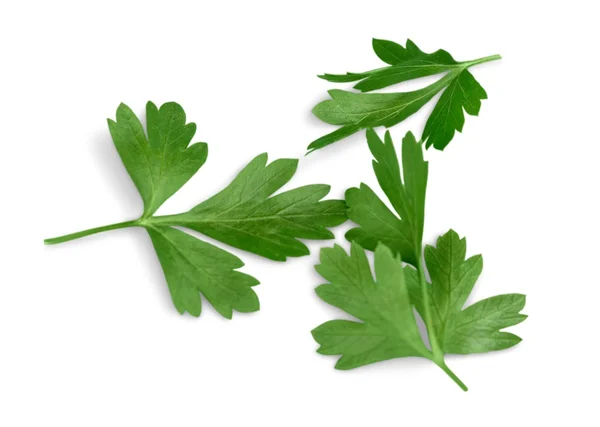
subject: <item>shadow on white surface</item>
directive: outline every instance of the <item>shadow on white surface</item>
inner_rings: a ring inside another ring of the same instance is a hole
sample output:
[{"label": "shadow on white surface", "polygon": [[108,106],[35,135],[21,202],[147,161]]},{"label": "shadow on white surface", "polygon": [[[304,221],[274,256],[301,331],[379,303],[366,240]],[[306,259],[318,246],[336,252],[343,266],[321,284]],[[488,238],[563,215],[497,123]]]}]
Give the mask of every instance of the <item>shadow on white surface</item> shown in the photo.
[{"label": "shadow on white surface", "polygon": [[115,147],[107,127],[98,132],[90,138],[89,142],[90,152],[102,173],[103,177],[110,185],[117,203],[128,216],[122,220],[140,217],[143,207],[142,200],[117,151]]}]

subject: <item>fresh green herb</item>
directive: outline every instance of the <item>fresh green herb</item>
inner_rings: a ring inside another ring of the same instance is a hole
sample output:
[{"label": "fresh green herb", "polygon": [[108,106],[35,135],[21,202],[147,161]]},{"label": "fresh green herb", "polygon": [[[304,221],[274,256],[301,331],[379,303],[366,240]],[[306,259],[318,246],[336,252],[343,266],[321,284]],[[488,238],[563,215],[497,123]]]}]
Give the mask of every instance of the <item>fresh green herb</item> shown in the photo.
[{"label": "fresh green herb", "polygon": [[[462,310],[483,268],[483,260],[481,254],[466,259],[466,239],[461,239],[455,231],[451,230],[438,238],[435,248],[429,245],[425,247],[425,260],[431,280],[428,284],[430,303],[433,308],[431,315],[433,319],[432,325],[439,344],[443,353],[460,354],[471,354],[506,349],[518,344],[521,340],[517,335],[499,330],[518,324],[525,320],[527,316],[519,313],[525,306],[525,294],[509,294],[499,295],[476,302]],[[404,272],[411,301],[421,316],[425,319],[427,309],[422,298],[419,273],[414,268],[406,266]]]},{"label": "fresh green herb", "polygon": [[[360,226],[345,234],[352,244],[349,256],[340,246],[322,249],[317,271],[330,283],[317,287],[319,298],[362,321],[335,320],[327,322],[313,330],[313,337],[320,344],[319,353],[327,355],[342,355],[335,367],[339,369],[350,369],[393,358],[413,356],[429,359],[441,368],[466,392],[467,387],[446,365],[443,355],[451,353],[464,354],[478,353],[509,348],[520,342],[520,337],[500,330],[519,323],[527,317],[520,313],[525,304],[525,296],[518,294],[501,295],[483,300],[463,308],[482,270],[483,262],[480,255],[466,259],[466,241],[451,230],[438,239],[436,247],[425,246],[424,264],[422,258],[422,240],[428,164],[423,158],[423,148],[409,132],[402,142],[402,172],[398,163],[393,144],[388,131],[383,142],[372,129],[367,134],[369,147],[375,159],[373,165],[378,182],[396,212],[392,212],[366,184],[347,190],[348,217]],[[430,346],[426,347],[420,336],[412,307],[416,309],[425,322]],[[363,247],[374,251],[375,280]],[[432,281],[426,281],[425,265]]]},{"label": "fresh green herb", "polygon": [[309,250],[299,239],[330,239],[334,237],[329,229],[346,221],[345,202],[340,200],[320,200],[330,192],[327,185],[307,185],[272,196],[291,179],[296,172],[298,160],[294,159],[279,159],[267,165],[267,154],[261,154],[251,161],[225,189],[185,213],[165,216],[153,216],[157,209],[189,180],[206,161],[208,151],[205,143],[190,144],[197,128],[192,122],[187,124],[184,110],[177,103],[167,103],[158,108],[151,101],[147,105],[147,137],[139,120],[128,106],[121,104],[118,109],[116,121],[108,120],[109,127],[114,143],[128,172],[135,184],[144,202],[144,211],[139,219],[101,227],[46,240],[45,244],[56,244],[105,231],[135,226],[144,227],[149,234],[164,272],[174,304],[180,313],[188,312],[197,317],[201,312],[200,292],[222,316],[231,319],[233,310],[240,312],[251,312],[259,310],[259,302],[252,288],[259,283],[255,278],[235,270],[244,265],[240,259],[228,252],[172,227],[179,226],[195,230],[229,245],[278,261],[309,254]]},{"label": "fresh green herb", "polygon": [[411,132],[407,134],[402,145],[402,179],[398,159],[389,132],[386,132],[384,144],[373,130],[367,130],[368,145],[375,158],[373,166],[378,182],[400,218],[391,212],[370,187],[363,183],[359,188],[352,188],[346,191],[346,201],[348,205],[348,218],[361,227],[351,229],[345,236],[350,241],[355,241],[368,250],[374,251],[378,243],[383,243],[395,253],[400,254],[403,260],[416,266],[421,256],[422,239],[424,224],[425,199],[428,173],[428,163],[424,161],[421,144],[417,144]]},{"label": "fresh green herb", "polygon": [[431,353],[423,343],[413,313],[401,261],[387,247],[381,244],[376,247],[374,268],[377,280],[374,280],[364,249],[354,242],[349,256],[339,245],[321,250],[321,264],[316,266],[317,272],[330,283],[319,286],[316,291],[321,299],[363,321],[363,323],[347,320],[334,320],[326,322],[312,331],[314,339],[320,344],[319,353],[327,355],[342,355],[336,365],[336,369],[351,369],[368,364],[399,357],[417,356],[432,359]]},{"label": "fresh green herb", "polygon": [[471,115],[478,116],[482,100],[488,97],[483,88],[468,70],[472,66],[500,59],[499,54],[471,61],[457,62],[447,51],[439,50],[430,54],[424,53],[412,41],[408,40],[405,47],[390,41],[373,39],[373,48],[378,57],[390,66],[360,73],[348,73],[343,75],[325,74],[319,77],[334,83],[360,81],[353,87],[362,92],[367,92],[410,80],[442,73],[447,73],[441,79],[426,87],[412,92],[367,94],[336,90],[329,90],[330,100],[323,101],[313,108],[313,113],[324,122],[342,127],[312,142],[308,147],[309,153],[345,138],[363,129],[384,126],[388,128],[401,122],[424,106],[440,91],[444,91],[426,122],[422,137],[427,148],[433,146],[441,151],[449,144],[457,130],[461,133],[464,123],[464,111]]}]

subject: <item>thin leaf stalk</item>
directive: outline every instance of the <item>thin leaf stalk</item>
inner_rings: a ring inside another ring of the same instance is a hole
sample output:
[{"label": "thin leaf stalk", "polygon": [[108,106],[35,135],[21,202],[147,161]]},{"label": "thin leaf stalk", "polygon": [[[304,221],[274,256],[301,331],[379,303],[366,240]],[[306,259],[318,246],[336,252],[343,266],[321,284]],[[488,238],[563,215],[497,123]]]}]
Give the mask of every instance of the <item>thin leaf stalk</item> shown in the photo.
[{"label": "thin leaf stalk", "polygon": [[492,55],[461,63],[462,64],[464,64],[467,68],[473,66],[485,63],[502,59],[501,55],[497,54],[493,55]]},{"label": "thin leaf stalk", "polygon": [[442,369],[463,391],[468,391],[468,388],[446,364],[444,360],[444,355],[434,329],[432,311],[431,306],[430,295],[427,282],[425,278],[422,258],[419,257],[417,269],[418,271],[424,309],[424,320],[427,330],[428,337],[432,352],[432,361]]},{"label": "thin leaf stalk", "polygon": [[89,229],[65,235],[44,240],[44,244],[49,245],[57,244],[77,239],[91,235],[107,231],[130,227],[138,226],[142,226],[141,220],[129,220],[131,221],[126,221]]}]

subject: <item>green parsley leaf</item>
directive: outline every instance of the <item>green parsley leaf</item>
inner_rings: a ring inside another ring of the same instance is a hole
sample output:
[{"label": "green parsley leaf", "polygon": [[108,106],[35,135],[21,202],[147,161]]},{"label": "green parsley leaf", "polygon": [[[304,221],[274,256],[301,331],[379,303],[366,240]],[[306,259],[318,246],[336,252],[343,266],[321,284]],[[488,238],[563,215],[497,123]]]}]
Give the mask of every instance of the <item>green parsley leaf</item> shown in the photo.
[{"label": "green parsley leaf", "polygon": [[428,148],[433,145],[436,149],[442,150],[449,144],[457,130],[461,133],[464,123],[464,111],[471,115],[478,115],[482,99],[488,98],[485,91],[468,70],[472,66],[499,59],[499,54],[471,61],[457,62],[447,51],[441,50],[428,54],[420,50],[412,41],[408,40],[405,47],[390,41],[373,39],[373,48],[378,57],[390,66],[360,73],[348,73],[343,75],[325,74],[318,77],[335,83],[360,81],[353,87],[362,92],[367,92],[410,80],[442,73],[447,74],[434,83],[421,89],[409,92],[368,94],[334,90],[328,92],[332,99],[323,101],[313,108],[313,113],[322,121],[334,125],[342,125],[339,129],[312,142],[308,147],[309,153],[345,138],[362,129],[384,126],[388,128],[399,123],[419,110],[441,91],[444,91],[427,121],[422,138]]},{"label": "green parsley leaf", "polygon": [[[492,297],[478,302],[462,310],[483,268],[483,260],[480,254],[466,260],[466,240],[460,238],[455,231],[451,230],[438,239],[436,246],[425,246],[425,261],[432,281],[428,285],[431,303],[434,308],[432,312],[434,329],[444,353],[471,354],[506,349],[519,343],[522,339],[511,333],[499,330],[521,323],[528,316],[518,313],[524,308],[526,297],[520,294],[509,294]],[[423,317],[424,311],[418,274],[412,267],[405,267],[405,274],[407,285],[410,290],[411,300],[419,312]]]},{"label": "green parsley leaf", "polygon": [[322,248],[320,256],[321,264],[317,265],[315,270],[330,283],[319,286],[316,291],[321,299],[363,321],[363,323],[345,320],[335,320],[324,323],[312,331],[313,338],[321,345],[318,352],[325,355],[342,355],[336,365],[336,369],[351,369],[368,364],[393,358],[415,356],[431,359],[431,353],[425,346],[420,335],[409,299],[401,262],[388,248],[380,244],[375,251],[375,268],[376,280],[372,278],[371,269],[364,250],[357,243],[353,243],[350,256],[338,245],[332,248]]},{"label": "green parsley leaf", "polygon": [[374,157],[373,166],[378,182],[397,214],[392,212],[367,184],[361,184],[360,188],[352,188],[346,191],[346,202],[348,206],[348,218],[359,226],[347,232],[346,238],[359,244],[366,249],[375,250],[378,244],[382,243],[392,250],[394,254],[399,254],[405,262],[416,266],[421,256],[426,189],[428,173],[428,164],[424,159],[421,145],[409,131],[402,142],[402,172],[390,134],[386,132],[383,143],[376,132],[371,129],[367,132],[367,139],[370,150]]},{"label": "green parsley leaf", "polygon": [[279,159],[266,166],[267,155],[263,154],[258,156],[247,165],[227,188],[183,214],[159,217],[155,220],[161,224],[185,226],[235,247],[278,261],[285,261],[287,256],[297,257],[309,254],[308,248],[296,238],[313,239],[331,239],[335,236],[326,228],[338,225],[345,220],[345,203],[339,200],[318,201],[328,194],[330,187],[326,185],[310,185],[301,187],[270,197],[291,179],[297,169],[297,159]]},{"label": "green parsley leaf", "polygon": [[374,257],[376,281],[371,277],[371,269],[364,251],[357,243],[352,243],[351,253],[349,257],[342,248],[336,245],[333,249],[323,248],[321,252],[321,264],[316,266],[317,271],[330,283],[317,287],[316,292],[321,299],[362,321],[337,320],[329,321],[312,330],[312,336],[319,345],[318,353],[325,355],[341,355],[335,367],[342,370],[352,369],[369,364],[395,358],[410,357],[422,357],[432,361],[448,374],[465,392],[468,388],[446,365],[442,354],[438,354],[428,349],[421,338],[413,311],[400,257],[395,257],[390,250],[381,244],[377,246]]},{"label": "green parsley leaf", "polygon": [[128,172],[135,184],[144,202],[144,210],[143,217],[151,216],[164,202],[177,191],[196,173],[206,160],[208,153],[207,143],[198,143],[189,145],[196,131],[195,123],[186,123],[186,117],[182,107],[173,102],[165,103],[159,110],[153,102],[147,102],[146,111],[148,127],[148,136],[146,137],[141,123],[130,108],[123,103],[118,107],[116,115],[117,121],[108,119],[109,129],[116,148]]},{"label": "green parsley leaf", "polygon": [[[467,387],[448,367],[444,359],[445,353],[470,354],[506,349],[520,342],[520,337],[501,330],[523,321],[527,317],[520,313],[525,304],[525,296],[518,294],[499,295],[464,307],[484,264],[480,255],[466,259],[466,241],[451,230],[439,239],[436,247],[425,247],[425,260],[431,280],[427,281],[422,255],[422,242],[428,165],[423,158],[423,145],[409,132],[402,141],[402,171],[388,131],[383,141],[370,129],[366,137],[374,158],[373,165],[378,182],[396,212],[392,212],[367,185],[350,189],[346,193],[349,218],[360,226],[346,233],[347,239],[352,242],[351,255],[347,255],[339,246],[321,249],[321,264],[315,268],[330,283],[316,288],[321,299],[357,318],[364,323],[342,320],[327,322],[313,330],[313,337],[320,344],[319,353],[329,355],[342,355],[335,368],[349,369],[397,357],[417,356],[431,360],[443,370],[466,392]],[[426,323],[429,349],[421,340],[411,306],[415,308]],[[375,270],[377,281],[373,280],[363,248],[375,251]],[[402,266],[402,260],[410,265]]]},{"label": "green parsley leaf", "polygon": [[433,146],[442,151],[450,142],[453,138],[456,130],[462,132],[463,126],[465,121],[463,110],[472,116],[478,116],[481,105],[481,100],[487,99],[487,94],[483,88],[470,72],[465,69],[461,72],[450,82],[438,101],[426,123],[422,136],[422,140],[426,141],[426,147]]},{"label": "green parsley leaf", "polygon": [[362,92],[366,92],[387,87],[395,84],[414,79],[437,74],[456,68],[460,68],[459,63],[453,59],[449,53],[443,50],[439,50],[431,54],[423,53],[411,40],[407,40],[406,48],[392,41],[373,39],[372,45],[376,55],[390,66],[362,73],[348,73],[344,75],[325,74],[318,77],[333,82],[349,82],[361,80],[353,87]]},{"label": "green parsley leaf", "polygon": [[232,309],[241,312],[253,312],[259,310],[259,301],[251,287],[260,283],[253,277],[235,270],[245,265],[240,259],[226,251],[177,229],[163,226],[152,226],[147,229],[164,272],[174,305],[180,313],[188,312],[194,316],[199,316],[201,312],[201,305],[200,292],[217,311],[226,318],[232,319]]},{"label": "green parsley leaf", "polygon": [[207,145],[203,143],[189,145],[195,133],[195,124],[186,122],[184,110],[177,103],[167,103],[159,108],[149,102],[147,106],[147,136],[139,120],[128,107],[122,104],[118,108],[116,121],[109,120],[109,127],[116,147],[144,202],[144,211],[139,219],[96,228],[46,240],[45,244],[56,244],[105,231],[136,226],[145,228],[149,234],[164,272],[174,304],[179,312],[199,316],[202,306],[200,294],[224,317],[231,318],[233,311],[250,312],[259,310],[259,302],[252,288],[259,283],[256,279],[236,270],[243,266],[242,261],[230,253],[173,227],[178,226],[195,230],[224,243],[274,260],[283,261],[287,258],[308,255],[309,249],[298,239],[330,239],[334,237],[329,229],[346,221],[346,203],[341,200],[322,200],[331,188],[326,185],[307,185],[275,195],[295,174],[298,161],[294,159],[279,159],[267,165],[267,154],[262,154],[253,159],[225,189],[185,213],[165,216],[153,216],[158,207],[188,181],[207,159]]}]

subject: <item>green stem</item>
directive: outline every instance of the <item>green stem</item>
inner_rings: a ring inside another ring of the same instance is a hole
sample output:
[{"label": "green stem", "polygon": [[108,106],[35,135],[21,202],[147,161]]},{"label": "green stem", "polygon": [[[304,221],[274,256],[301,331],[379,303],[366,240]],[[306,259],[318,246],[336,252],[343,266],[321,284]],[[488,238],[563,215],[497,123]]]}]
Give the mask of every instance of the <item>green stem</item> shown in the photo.
[{"label": "green stem", "polygon": [[431,310],[430,295],[427,282],[425,278],[422,259],[419,258],[417,269],[418,270],[424,309],[424,321],[426,325],[429,340],[432,352],[432,361],[442,369],[463,391],[468,391],[467,387],[446,364],[444,360],[444,354],[439,344],[434,328]]},{"label": "green stem", "polygon": [[433,357],[436,362],[443,358],[443,353],[440,347],[434,330],[433,321],[431,310],[430,296],[427,283],[424,274],[422,259],[419,259],[417,268],[419,275],[423,304],[425,313],[424,314],[424,321],[427,328],[429,341],[432,349]]},{"label": "green stem", "polygon": [[107,231],[136,226],[140,226],[142,224],[137,220],[130,220],[132,221],[127,221],[103,226],[90,229],[73,233],[58,237],[46,239],[44,240],[44,244],[49,245],[61,243],[91,235]]},{"label": "green stem", "polygon": [[500,55],[496,54],[497,55],[493,55],[485,57],[470,61],[465,62],[462,64],[465,64],[467,68],[472,66],[481,64],[492,61],[499,60],[502,58]]},{"label": "green stem", "polygon": [[442,361],[441,363],[436,363],[464,392],[468,391],[468,388],[445,363],[445,362]]}]

